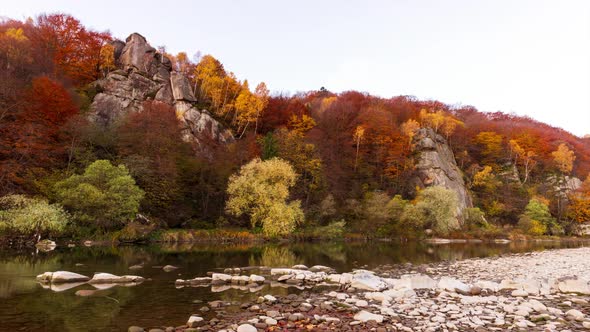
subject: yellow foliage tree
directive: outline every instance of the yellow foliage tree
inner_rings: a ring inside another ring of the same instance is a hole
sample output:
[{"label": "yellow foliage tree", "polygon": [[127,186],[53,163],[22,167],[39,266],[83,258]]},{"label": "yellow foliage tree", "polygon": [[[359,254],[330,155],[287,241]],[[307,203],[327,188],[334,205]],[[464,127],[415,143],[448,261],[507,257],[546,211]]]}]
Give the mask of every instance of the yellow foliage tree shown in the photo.
[{"label": "yellow foliage tree", "polygon": [[473,185],[477,187],[481,187],[489,185],[494,176],[493,172],[492,167],[488,166],[485,166],[484,169],[478,172],[474,175],[473,184]]},{"label": "yellow foliage tree", "polygon": [[408,137],[408,142],[411,147],[412,143],[412,142],[415,135],[420,128],[420,124],[415,120],[413,119],[409,119],[401,125],[401,131],[404,135]]},{"label": "yellow foliage tree", "polygon": [[106,44],[101,48],[100,53],[100,68],[102,71],[104,76],[105,76],[112,70],[116,68],[115,63],[114,53],[115,51],[114,46],[110,44]]},{"label": "yellow foliage tree", "polygon": [[572,171],[574,162],[576,157],[573,151],[569,149],[567,145],[562,142],[558,147],[556,151],[552,152],[552,156],[553,156],[556,167],[564,174],[568,174]]},{"label": "yellow foliage tree", "polygon": [[355,159],[354,170],[356,171],[358,163],[358,158],[360,146],[360,144],[365,134],[365,130],[364,126],[360,125],[358,125],[355,129],[355,131],[353,135],[356,145],[356,154]]},{"label": "yellow foliage tree", "polygon": [[533,157],[536,157],[536,153],[531,150],[527,151],[519,145],[516,140],[510,140],[509,144],[514,160],[514,165],[518,166],[519,162],[524,168],[525,177],[524,175],[523,185],[527,182],[530,172],[536,163]]},{"label": "yellow foliage tree", "polygon": [[314,119],[306,114],[302,114],[300,117],[294,114],[289,119],[288,127],[292,130],[291,131],[296,133],[300,135],[304,134],[317,125]]},{"label": "yellow foliage tree", "polygon": [[288,162],[278,158],[274,158],[263,161],[258,158],[241,167],[239,172],[230,177],[227,191],[229,198],[226,204],[226,211],[237,217],[247,214],[253,227],[261,226],[264,234],[271,237],[289,234],[294,230],[297,224],[303,222],[304,216],[298,200],[287,203],[289,195],[289,189],[295,185],[297,176],[293,168]]}]

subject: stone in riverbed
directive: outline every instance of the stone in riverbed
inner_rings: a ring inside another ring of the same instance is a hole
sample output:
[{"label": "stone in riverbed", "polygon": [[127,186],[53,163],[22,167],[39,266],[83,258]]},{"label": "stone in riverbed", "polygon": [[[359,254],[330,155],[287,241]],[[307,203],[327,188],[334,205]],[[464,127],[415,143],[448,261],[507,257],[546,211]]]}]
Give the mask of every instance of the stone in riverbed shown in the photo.
[{"label": "stone in riverbed", "polygon": [[298,264],[300,265],[296,265],[292,266],[292,269],[303,270],[308,270],[308,267],[306,265]]},{"label": "stone in riverbed", "polygon": [[446,277],[442,277],[439,282],[438,284],[438,288],[453,292],[456,292],[466,294],[470,294],[471,288],[471,287],[460,281],[452,278]]},{"label": "stone in riverbed", "polygon": [[53,241],[46,239],[37,242],[35,246],[35,247],[41,251],[46,252],[48,252],[54,250],[57,246],[57,244]]},{"label": "stone in riverbed", "polygon": [[383,316],[378,314],[374,314],[364,310],[362,310],[354,315],[354,319],[358,321],[365,322],[371,321],[372,320],[378,323],[382,323],[384,318]]},{"label": "stone in riverbed", "polygon": [[187,320],[187,326],[191,328],[194,328],[199,327],[205,325],[205,322],[203,318],[197,315],[192,315],[189,318],[188,322]]},{"label": "stone in riverbed", "polygon": [[249,281],[251,283],[255,283],[259,284],[264,283],[265,279],[264,277],[253,274],[251,276],[250,274]]},{"label": "stone in riverbed", "polygon": [[308,269],[312,272],[328,272],[332,270],[332,268],[326,266],[320,265],[315,265]]},{"label": "stone in riverbed", "polygon": [[105,283],[109,284],[114,283],[139,283],[144,281],[145,279],[139,276],[129,275],[119,276],[108,273],[95,273],[93,277],[89,282],[91,284],[101,284]]},{"label": "stone in riverbed", "polygon": [[215,273],[213,273],[211,277],[212,279],[212,283],[215,284],[221,284],[230,283],[232,279],[232,276],[227,274]]},{"label": "stone in riverbed", "polygon": [[80,282],[84,282],[90,280],[90,278],[86,276],[79,274],[67,271],[57,271],[55,272],[46,272],[36,277],[37,281],[44,283],[61,283]]},{"label": "stone in riverbed", "polygon": [[136,326],[132,326],[128,328],[128,332],[144,332],[145,330],[143,328]]},{"label": "stone in riverbed", "polygon": [[162,268],[165,272],[170,272],[175,270],[179,268],[178,267],[171,265],[167,265]]},{"label": "stone in riverbed", "polygon": [[575,309],[571,309],[565,313],[566,317],[573,319],[577,321],[583,321],[585,317],[585,315],[580,311]]},{"label": "stone in riverbed", "polygon": [[239,326],[238,325],[237,332],[257,332],[257,328],[249,324],[243,324]]},{"label": "stone in riverbed", "polygon": [[356,289],[372,291],[379,291],[383,290],[387,288],[387,284],[380,278],[369,272],[365,271],[361,271],[361,272],[353,274],[351,286]]},{"label": "stone in riverbed", "polygon": [[590,287],[587,281],[575,278],[568,278],[558,282],[557,286],[560,292],[565,293],[575,293],[587,295],[590,295]]}]

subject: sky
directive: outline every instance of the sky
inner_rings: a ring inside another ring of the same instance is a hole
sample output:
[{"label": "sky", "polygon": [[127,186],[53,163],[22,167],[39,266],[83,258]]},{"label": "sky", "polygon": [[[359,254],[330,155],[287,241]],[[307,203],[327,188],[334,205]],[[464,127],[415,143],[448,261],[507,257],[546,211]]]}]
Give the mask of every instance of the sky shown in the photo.
[{"label": "sky", "polygon": [[154,46],[165,45],[169,54],[179,52],[212,54],[240,79],[248,79],[251,87],[263,80],[272,92],[295,93],[299,91],[317,90],[322,86],[333,92],[356,90],[387,98],[400,95],[409,95],[424,99],[435,99],[453,105],[471,105],[482,111],[500,111],[528,116],[582,136],[590,133],[590,0],[372,0],[360,1],[338,0],[281,0],[138,1],[20,0],[3,2],[0,16],[23,19],[42,13],[64,12],[74,16],[87,26],[100,31],[109,30],[115,37],[123,39],[133,32],[140,32]]}]

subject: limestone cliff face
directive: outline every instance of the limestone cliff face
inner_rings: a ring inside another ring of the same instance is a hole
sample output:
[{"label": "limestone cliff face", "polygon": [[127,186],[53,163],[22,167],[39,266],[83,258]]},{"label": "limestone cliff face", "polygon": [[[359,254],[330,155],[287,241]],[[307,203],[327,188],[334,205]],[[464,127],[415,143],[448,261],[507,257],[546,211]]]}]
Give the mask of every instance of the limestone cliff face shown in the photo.
[{"label": "limestone cliff face", "polygon": [[133,33],[124,42],[117,40],[112,42],[117,70],[112,71],[104,78],[93,83],[99,93],[95,97],[91,105],[89,116],[91,120],[107,125],[115,121],[124,114],[141,110],[143,102],[147,100],[154,100],[166,103],[174,107],[183,127],[183,136],[186,141],[194,142],[200,145],[205,141],[212,140],[219,143],[227,143],[234,140],[233,135],[211,116],[207,110],[198,110],[195,105],[197,100],[194,95],[189,80],[181,73],[174,71],[170,60],[151,47],[144,37],[137,33]]},{"label": "limestone cliff face", "polygon": [[465,185],[462,172],[457,165],[453,154],[447,142],[442,136],[437,134],[430,128],[421,128],[414,138],[414,142],[416,154],[416,173],[412,180],[412,184],[421,188],[432,186],[441,186],[454,191],[457,195],[459,202],[459,206],[457,212],[457,216],[461,216],[464,208],[473,207],[471,197]]}]

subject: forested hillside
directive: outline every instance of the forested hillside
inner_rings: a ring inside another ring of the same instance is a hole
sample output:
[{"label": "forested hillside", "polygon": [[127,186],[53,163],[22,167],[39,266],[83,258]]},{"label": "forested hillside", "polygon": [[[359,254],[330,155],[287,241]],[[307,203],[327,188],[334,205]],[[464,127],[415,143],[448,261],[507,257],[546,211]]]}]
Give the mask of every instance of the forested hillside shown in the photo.
[{"label": "forested hillside", "polygon": [[530,118],[502,113],[484,113],[471,106],[456,106],[404,96],[381,98],[357,91],[334,93],[327,88],[290,95],[271,93],[263,82],[252,88],[246,79],[237,77],[211,54],[190,59],[187,53],[167,54],[165,48],[152,48],[143,36],[134,33],[125,41],[117,40],[107,32],[91,31],[73,17],[61,15],[43,15],[25,22],[10,20],[0,23],[0,197],[0,230],[12,234],[76,234],[87,230],[119,231],[140,213],[160,227],[203,229],[252,226],[270,237],[299,231],[340,236],[344,230],[374,237],[403,237],[433,231],[439,235],[500,234],[507,229],[532,235],[555,235],[576,233],[581,223],[590,221],[590,137],[580,137]]}]

